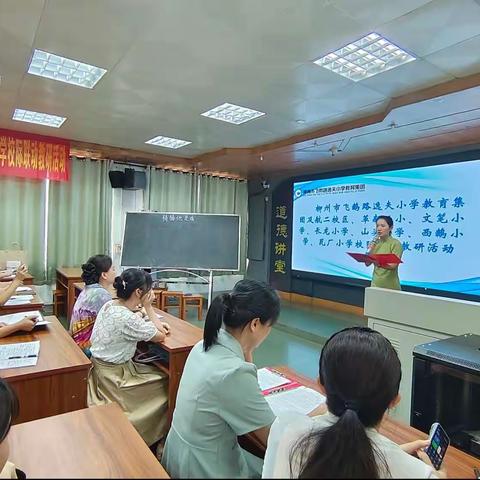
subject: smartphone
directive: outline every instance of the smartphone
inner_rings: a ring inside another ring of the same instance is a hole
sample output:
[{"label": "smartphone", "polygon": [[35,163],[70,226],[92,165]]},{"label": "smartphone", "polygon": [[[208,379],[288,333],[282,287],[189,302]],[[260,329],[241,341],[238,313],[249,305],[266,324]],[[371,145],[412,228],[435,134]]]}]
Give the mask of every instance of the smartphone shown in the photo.
[{"label": "smartphone", "polygon": [[440,424],[436,422],[431,426],[430,431],[430,443],[425,451],[436,470],[440,469],[442,463],[446,453],[448,447],[450,443],[450,440],[445,430]]}]

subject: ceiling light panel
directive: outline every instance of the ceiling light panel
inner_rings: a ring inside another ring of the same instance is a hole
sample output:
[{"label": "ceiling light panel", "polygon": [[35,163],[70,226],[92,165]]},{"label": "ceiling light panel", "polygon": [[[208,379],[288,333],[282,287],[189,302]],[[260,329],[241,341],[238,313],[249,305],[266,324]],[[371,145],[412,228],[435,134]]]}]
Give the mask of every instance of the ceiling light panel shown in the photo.
[{"label": "ceiling light panel", "polygon": [[15,120],[24,122],[37,124],[51,127],[58,128],[65,122],[66,118],[64,117],[37,112],[21,109],[15,109],[12,119]]},{"label": "ceiling light panel", "polygon": [[314,63],[354,81],[359,81],[386,71],[415,60],[415,57],[410,54],[377,33],[372,33],[364,37],[314,61]]},{"label": "ceiling light panel", "polygon": [[248,108],[228,103],[225,103],[201,114],[203,116],[223,121],[237,125],[244,123],[264,115],[265,113]]},{"label": "ceiling light panel", "polygon": [[162,136],[157,136],[145,142],[145,143],[157,146],[173,149],[177,149],[190,144],[193,142]]},{"label": "ceiling light panel", "polygon": [[40,50],[35,49],[31,62],[29,66],[28,73],[39,76],[91,89],[95,86],[107,71],[105,69],[60,56]]}]

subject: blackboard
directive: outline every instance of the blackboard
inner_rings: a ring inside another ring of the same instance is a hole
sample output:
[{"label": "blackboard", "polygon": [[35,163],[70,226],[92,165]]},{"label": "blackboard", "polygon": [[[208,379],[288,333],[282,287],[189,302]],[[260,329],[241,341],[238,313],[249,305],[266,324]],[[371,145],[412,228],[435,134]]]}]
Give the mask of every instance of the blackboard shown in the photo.
[{"label": "blackboard", "polygon": [[202,270],[220,270],[239,271],[239,251],[240,219],[239,215],[152,212],[128,212],[126,216],[123,244],[121,265],[127,267],[164,268],[178,268]]}]

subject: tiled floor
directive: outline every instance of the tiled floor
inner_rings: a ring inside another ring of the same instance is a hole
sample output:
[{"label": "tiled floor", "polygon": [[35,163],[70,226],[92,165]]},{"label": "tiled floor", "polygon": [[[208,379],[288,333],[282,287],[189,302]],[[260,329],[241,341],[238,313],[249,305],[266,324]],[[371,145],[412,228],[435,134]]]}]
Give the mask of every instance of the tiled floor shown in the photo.
[{"label": "tiled floor", "polygon": [[[318,362],[321,349],[325,342],[333,333],[347,327],[357,325],[366,325],[366,321],[361,317],[354,315],[316,307],[314,308],[288,302],[283,302],[280,318],[271,333],[259,348],[255,351],[254,360],[258,367],[277,365],[286,365],[304,375],[315,379],[318,375]],[[186,319],[191,323],[203,328],[203,322],[197,321],[194,311]]]}]

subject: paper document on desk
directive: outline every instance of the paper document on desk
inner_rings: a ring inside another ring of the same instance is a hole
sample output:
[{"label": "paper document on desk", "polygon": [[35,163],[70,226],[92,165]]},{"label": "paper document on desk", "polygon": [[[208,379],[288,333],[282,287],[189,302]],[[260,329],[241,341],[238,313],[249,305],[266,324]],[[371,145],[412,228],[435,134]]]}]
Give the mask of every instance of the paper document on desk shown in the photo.
[{"label": "paper document on desk", "polygon": [[326,401],[325,397],[318,392],[307,387],[302,386],[300,387],[278,393],[271,394],[265,397],[275,415],[277,416],[282,413],[289,412],[296,412],[298,413],[307,414]]},{"label": "paper document on desk", "polygon": [[29,366],[35,366],[38,360],[40,345],[40,341],[33,341],[31,342],[26,342],[2,345],[0,345],[0,369],[15,368]]},{"label": "paper document on desk", "polygon": [[37,321],[35,326],[41,326],[49,324],[50,322],[45,320],[39,311],[27,311],[25,312],[21,312],[13,314],[5,315],[0,316],[0,322],[10,325],[15,323],[21,320],[27,316],[37,316]]},{"label": "paper document on desk", "polygon": [[12,295],[6,303],[4,303],[4,306],[9,306],[20,305],[24,304],[29,303],[34,299],[33,295]]},{"label": "paper document on desk", "polygon": [[259,385],[261,390],[263,391],[267,390],[284,385],[291,381],[289,379],[267,368],[262,368],[257,370],[257,376]]},{"label": "paper document on desk", "polygon": [[22,294],[23,296],[26,294],[32,294],[36,292],[30,287],[22,286],[16,289],[16,293],[18,294]]}]

